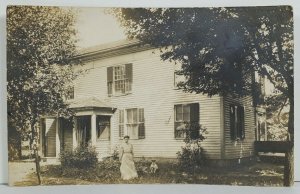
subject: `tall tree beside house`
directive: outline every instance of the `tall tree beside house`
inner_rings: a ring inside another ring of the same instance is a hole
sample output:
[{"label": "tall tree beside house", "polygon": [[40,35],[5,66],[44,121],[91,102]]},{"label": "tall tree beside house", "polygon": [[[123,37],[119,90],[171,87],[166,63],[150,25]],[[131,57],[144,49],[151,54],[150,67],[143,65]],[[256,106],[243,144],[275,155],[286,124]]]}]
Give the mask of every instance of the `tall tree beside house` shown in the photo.
[{"label": "tall tree beside house", "polygon": [[[167,60],[182,64],[182,68],[177,73],[186,77],[187,80],[178,85],[185,91],[190,92],[202,93],[210,96],[218,94],[224,95],[229,94],[235,94],[238,96],[242,96],[250,94],[258,88],[253,84],[250,78],[254,71],[257,71],[259,75],[264,76],[283,94],[290,104],[288,128],[291,142],[294,142],[294,99],[293,92],[294,86],[293,63],[293,19],[292,8],[288,6],[280,6],[276,7],[255,7],[233,8],[142,8],[135,9],[129,8],[121,8],[113,9],[112,12],[118,19],[125,30],[129,38],[136,38],[147,44],[160,48],[161,56],[162,60]],[[287,186],[293,183],[293,149],[287,155],[284,183]]]},{"label": "tall tree beside house", "polygon": [[[37,127],[38,129],[39,120],[42,115],[64,115],[69,114],[67,106],[64,102],[63,97],[77,75],[73,70],[72,65],[78,63],[70,59],[76,54],[75,23],[75,13],[70,9],[64,9],[56,7],[26,6],[9,6],[7,9],[7,88],[8,94],[7,98],[8,108],[8,120],[9,126],[8,130],[27,131],[31,134],[30,142],[34,149],[37,175],[39,184],[41,183],[39,168],[39,161],[37,144],[38,136]],[[14,139],[14,133],[9,133],[9,139]]]}]

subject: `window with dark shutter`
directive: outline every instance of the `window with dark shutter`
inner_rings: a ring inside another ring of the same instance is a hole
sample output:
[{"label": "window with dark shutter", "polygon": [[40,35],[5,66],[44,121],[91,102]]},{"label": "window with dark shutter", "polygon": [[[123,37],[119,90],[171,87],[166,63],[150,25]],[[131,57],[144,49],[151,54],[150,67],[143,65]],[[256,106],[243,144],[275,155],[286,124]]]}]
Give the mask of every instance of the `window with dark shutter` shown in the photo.
[{"label": "window with dark shutter", "polygon": [[108,67],[107,70],[107,82],[108,92],[108,96],[116,95],[116,96],[120,95],[124,95],[130,93],[132,89],[132,83],[133,75],[132,70],[133,72],[132,64],[126,64],[124,65],[120,65],[112,67]]},{"label": "window with dark shutter", "polygon": [[232,140],[243,139],[245,138],[244,114],[244,107],[242,106],[234,105],[230,105],[230,130],[231,138]]},{"label": "window with dark shutter", "polygon": [[199,104],[197,103],[193,103],[191,104],[183,104],[175,105],[175,120],[174,124],[175,138],[180,138],[178,139],[184,138],[188,135],[190,138],[195,139],[199,137]]}]

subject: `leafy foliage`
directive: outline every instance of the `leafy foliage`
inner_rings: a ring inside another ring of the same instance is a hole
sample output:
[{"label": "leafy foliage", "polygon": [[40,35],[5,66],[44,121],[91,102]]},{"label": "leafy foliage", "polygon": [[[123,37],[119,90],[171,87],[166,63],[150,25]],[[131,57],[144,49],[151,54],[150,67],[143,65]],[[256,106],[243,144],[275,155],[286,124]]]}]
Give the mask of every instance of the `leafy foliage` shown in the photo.
[{"label": "leafy foliage", "polygon": [[62,114],[66,111],[67,106],[63,102],[63,97],[66,92],[66,89],[70,86],[77,75],[72,71],[72,65],[78,63],[70,60],[76,54],[75,37],[76,32],[74,27],[75,23],[75,16],[72,10],[63,9],[56,7],[24,6],[9,6],[7,10],[7,83],[8,97],[7,97],[9,117],[9,122],[13,123],[20,129],[26,130],[30,125],[33,128],[41,115]]},{"label": "leafy foliage", "polygon": [[278,6],[274,7],[270,7],[214,8],[118,8],[113,10],[112,12],[124,27],[129,38],[136,38],[147,44],[160,48],[161,56],[162,60],[167,60],[182,64],[182,70],[176,73],[183,75],[188,79],[178,85],[184,90],[190,92],[202,93],[210,95],[221,94],[231,94],[246,95],[256,92],[255,87],[251,79],[255,70],[260,76],[265,76],[272,83],[276,89],[280,91],[287,97],[291,104],[290,111],[289,132],[293,138],[294,131],[293,122],[293,90],[294,86],[293,65],[293,19],[292,8],[288,6]]},{"label": "leafy foliage", "polygon": [[203,153],[203,149],[201,146],[201,142],[205,139],[204,134],[206,134],[206,128],[200,125],[191,125],[187,124],[186,127],[186,136],[184,140],[185,144],[181,149],[181,151],[177,153],[177,157],[179,161],[179,167],[186,170],[190,170],[194,171],[196,167],[197,168],[200,168],[204,163],[205,158]]},{"label": "leafy foliage", "polygon": [[9,6],[7,9],[7,86],[8,122],[12,124],[18,131],[25,131],[29,129],[31,134],[30,140],[30,144],[34,151],[36,159],[36,168],[39,184],[41,184],[39,159],[38,154],[38,135],[37,130],[39,118],[43,115],[51,115],[68,116],[72,114],[68,109],[68,107],[64,102],[63,97],[66,93],[66,89],[70,86],[77,75],[73,71],[72,65],[78,63],[71,58],[76,54],[75,23],[75,15],[72,10],[64,9],[56,7],[28,6]]},{"label": "leafy foliage", "polygon": [[266,105],[268,134],[268,140],[284,141],[288,139],[288,124],[289,116],[288,111],[289,107],[289,103],[284,95],[280,94],[276,95],[274,95],[266,97]]},{"label": "leafy foliage", "polygon": [[98,154],[95,148],[90,146],[79,146],[73,151],[62,151],[60,154],[60,159],[61,165],[63,169],[74,169],[72,168],[81,169],[87,169],[96,167],[98,160],[97,156]]}]

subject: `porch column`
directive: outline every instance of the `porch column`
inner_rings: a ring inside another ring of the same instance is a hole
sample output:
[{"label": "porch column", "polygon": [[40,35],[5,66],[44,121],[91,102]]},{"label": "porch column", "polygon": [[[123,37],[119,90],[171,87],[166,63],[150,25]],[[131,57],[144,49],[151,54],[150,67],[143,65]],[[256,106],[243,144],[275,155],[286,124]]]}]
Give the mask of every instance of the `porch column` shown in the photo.
[{"label": "porch column", "polygon": [[59,147],[61,146],[60,141],[60,133],[59,135],[60,129],[60,125],[59,118],[56,118],[56,157],[59,157],[60,151],[61,148]]},{"label": "porch column", "polygon": [[38,129],[39,135],[39,143],[38,141],[39,145],[39,152],[41,157],[44,157],[44,152],[43,145],[45,144],[43,134],[43,130],[45,130],[44,127],[43,123],[43,119],[40,119],[39,124],[39,131]]},{"label": "porch column", "polygon": [[91,116],[91,140],[92,146],[95,146],[96,144],[96,132],[97,128],[96,123],[96,115],[94,112]]},{"label": "porch column", "polygon": [[72,131],[73,139],[72,137],[73,141],[73,151],[77,146],[77,139],[76,135],[77,127],[77,118],[75,115],[74,120],[74,128],[73,126]]}]

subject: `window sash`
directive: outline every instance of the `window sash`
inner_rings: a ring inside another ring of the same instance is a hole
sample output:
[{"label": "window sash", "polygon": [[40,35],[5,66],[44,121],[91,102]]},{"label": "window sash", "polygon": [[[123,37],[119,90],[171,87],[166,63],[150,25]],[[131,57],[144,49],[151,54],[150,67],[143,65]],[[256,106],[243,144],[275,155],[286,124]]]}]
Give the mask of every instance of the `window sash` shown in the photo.
[{"label": "window sash", "polygon": [[107,77],[107,88],[108,96],[119,95],[124,95],[129,93],[132,89],[132,64],[127,64],[123,65],[120,65],[112,67],[108,67],[107,72],[108,76]]},{"label": "window sash", "polygon": [[[181,139],[186,137],[188,131],[186,130],[186,126],[191,126],[195,124],[199,125],[199,106],[196,107],[198,107],[197,109],[193,108],[192,110],[192,106],[197,103],[191,103],[189,104],[181,104],[175,105],[175,120],[174,124],[175,134],[175,138]],[[195,114],[198,115],[197,118],[192,121],[191,120],[191,114]],[[194,112],[191,111],[198,111],[198,113]],[[191,132],[190,130],[190,134],[195,132]]]},{"label": "window sash", "polygon": [[[145,128],[144,109],[142,108],[130,108],[132,109],[119,110],[122,112],[119,112],[119,137],[121,138],[125,135],[124,131],[125,125],[127,130],[126,136],[127,135],[129,135],[131,139],[141,139],[145,138]],[[124,119],[126,116],[126,124],[124,120]]]}]

